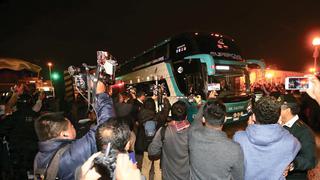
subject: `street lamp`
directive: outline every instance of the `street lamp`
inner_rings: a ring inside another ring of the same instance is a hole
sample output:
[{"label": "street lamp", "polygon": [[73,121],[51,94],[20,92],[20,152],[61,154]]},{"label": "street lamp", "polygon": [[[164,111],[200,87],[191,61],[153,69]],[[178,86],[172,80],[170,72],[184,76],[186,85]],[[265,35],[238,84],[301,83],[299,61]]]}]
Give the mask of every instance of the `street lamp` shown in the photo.
[{"label": "street lamp", "polygon": [[51,77],[51,69],[53,64],[50,62],[47,63],[49,70],[49,74],[50,82],[52,80]]},{"label": "street lamp", "polygon": [[52,71],[51,72],[53,64],[50,62],[47,63],[49,70],[50,82],[52,89],[53,87],[53,91],[52,94],[53,92],[53,97],[55,97],[55,91],[53,86],[52,77],[52,73],[51,75]]},{"label": "street lamp", "polygon": [[315,68],[309,68],[309,72],[311,73],[315,73]]},{"label": "street lamp", "polygon": [[312,42],[312,43],[314,47],[314,51],[313,55],[314,61],[314,67],[313,67],[315,72],[317,72],[317,59],[319,56],[319,51],[320,39],[319,37],[315,37]]},{"label": "street lamp", "polygon": [[274,72],[269,70],[269,71],[266,72],[265,77],[270,81],[271,81],[272,84],[273,82]]}]

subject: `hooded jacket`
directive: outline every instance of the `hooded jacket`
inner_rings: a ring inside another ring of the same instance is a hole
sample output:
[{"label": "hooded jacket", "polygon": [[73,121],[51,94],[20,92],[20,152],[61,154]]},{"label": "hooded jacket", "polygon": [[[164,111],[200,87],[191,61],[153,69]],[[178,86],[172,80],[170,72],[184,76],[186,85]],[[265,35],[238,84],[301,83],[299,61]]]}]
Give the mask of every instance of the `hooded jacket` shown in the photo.
[{"label": "hooded jacket", "polygon": [[189,171],[189,165],[188,142],[188,134],[189,128],[178,131],[176,129],[173,125],[170,125],[165,129],[164,140],[161,133],[163,126],[158,130],[154,138],[148,148],[149,156],[159,156],[162,152],[161,160],[162,176],[163,180],[178,180],[189,179],[190,174]]},{"label": "hooded jacket", "polygon": [[240,131],[235,134],[233,140],[239,143],[244,153],[245,171],[245,179],[248,180],[257,179],[255,180],[270,179],[274,180],[285,179],[283,173],[287,167],[294,159],[301,147],[300,142],[279,124],[268,124],[264,125],[254,124],[248,126],[245,131]]},{"label": "hooded jacket", "polygon": [[97,94],[96,110],[97,114],[97,125],[93,126],[82,138],[75,140],[56,139],[52,139],[45,141],[41,141],[38,143],[39,147],[39,151],[36,156],[34,162],[38,168],[42,168],[46,167],[51,160],[56,151],[68,143],[72,145],[62,154],[60,159],[59,166],[58,175],[59,179],[69,180],[73,180],[75,171],[77,167],[82,165],[93,153],[97,152],[95,133],[98,126],[108,120],[109,118],[114,116],[112,107],[113,107],[111,98],[107,94],[103,93],[101,94]]}]

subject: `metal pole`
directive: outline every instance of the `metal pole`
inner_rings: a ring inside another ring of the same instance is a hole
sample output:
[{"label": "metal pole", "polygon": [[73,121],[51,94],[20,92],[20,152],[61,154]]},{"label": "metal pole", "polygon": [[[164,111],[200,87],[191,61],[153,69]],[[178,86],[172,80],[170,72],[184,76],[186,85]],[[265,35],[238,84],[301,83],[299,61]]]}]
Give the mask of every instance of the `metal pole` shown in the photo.
[{"label": "metal pole", "polygon": [[51,82],[51,86],[52,84],[51,71],[51,66],[49,66],[49,77]]},{"label": "metal pole", "polygon": [[314,64],[314,69],[316,73],[317,71],[317,59],[319,55],[319,51],[318,46],[315,46],[314,53],[313,52]]},{"label": "metal pole", "polygon": [[49,76],[50,80],[50,82],[52,89],[53,87],[53,90],[52,94],[53,92],[53,97],[55,97],[55,91],[52,80],[52,76],[51,73],[52,75],[51,71],[52,73],[51,68],[52,65],[48,65],[49,69],[49,74],[50,78]]},{"label": "metal pole", "polygon": [[317,62],[317,58],[314,58],[314,72],[317,72],[317,64],[316,66]]}]

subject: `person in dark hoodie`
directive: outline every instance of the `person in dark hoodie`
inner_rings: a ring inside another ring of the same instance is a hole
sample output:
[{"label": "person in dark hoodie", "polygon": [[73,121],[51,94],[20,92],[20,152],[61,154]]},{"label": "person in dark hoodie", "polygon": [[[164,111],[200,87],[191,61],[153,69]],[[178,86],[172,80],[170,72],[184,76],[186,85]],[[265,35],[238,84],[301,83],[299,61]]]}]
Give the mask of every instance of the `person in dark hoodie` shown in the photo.
[{"label": "person in dark hoodie", "polygon": [[[152,162],[149,158],[148,153],[148,147],[152,140],[156,132],[160,127],[164,125],[167,120],[170,108],[170,104],[168,100],[169,99],[164,98],[164,107],[160,112],[156,113],[156,107],[154,99],[150,98],[147,98],[142,109],[140,111],[138,115],[138,122],[139,122],[137,138],[135,146],[136,152],[140,153],[143,152],[142,167],[142,174],[145,175],[147,180],[149,179],[149,172],[151,168]],[[154,161],[155,171],[155,175],[154,179],[157,180],[157,179],[161,179],[160,162],[161,161],[158,160]]]},{"label": "person in dark hoodie", "polygon": [[128,125],[131,131],[133,130],[134,126],[134,109],[133,104],[127,103],[125,103],[124,98],[125,97],[121,94],[123,93],[119,93],[113,100],[116,117],[121,117],[124,121],[124,123]]},{"label": "person in dark hoodie", "polygon": [[274,97],[266,96],[256,102],[253,107],[253,114],[249,120],[249,124],[245,131],[238,131],[233,137],[234,141],[239,143],[244,153],[245,180],[260,179],[285,179],[284,173],[289,165],[294,159],[299,151],[301,146],[298,140],[278,123],[277,123],[280,116],[280,103]]}]

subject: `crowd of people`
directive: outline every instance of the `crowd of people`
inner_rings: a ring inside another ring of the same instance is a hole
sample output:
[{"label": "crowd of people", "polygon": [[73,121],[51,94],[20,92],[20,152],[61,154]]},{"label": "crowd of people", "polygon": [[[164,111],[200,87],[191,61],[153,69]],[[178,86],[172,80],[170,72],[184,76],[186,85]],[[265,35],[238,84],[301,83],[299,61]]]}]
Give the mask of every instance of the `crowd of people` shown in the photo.
[{"label": "crowd of people", "polygon": [[[162,106],[157,106],[157,96],[147,97],[144,91],[132,89],[128,92],[112,94],[109,87],[99,81],[97,84],[94,111],[88,112],[80,105],[87,106],[79,97],[70,112],[57,112],[52,108],[47,108],[54,104],[48,102],[42,92],[32,92],[22,85],[15,88],[11,97],[6,102],[6,113],[1,116],[0,134],[2,139],[1,154],[1,179],[78,179],[83,180],[104,179],[130,180],[151,179],[157,180],[162,179],[243,179],[247,180],[258,179],[307,179],[307,172],[317,165],[315,137],[313,131],[308,124],[315,129],[318,122],[314,121],[320,108],[320,81],[314,76],[312,80],[314,85],[304,94],[293,92],[286,92],[282,85],[277,86],[258,84],[252,86],[253,92],[262,92],[263,96],[255,102],[249,113],[248,125],[244,130],[238,131],[231,139],[223,130],[226,117],[226,105],[217,97],[215,92],[211,92],[206,102],[200,101],[196,107],[198,112],[192,121],[187,117],[190,113],[190,109],[194,109],[188,100],[179,100],[171,105],[168,99],[164,96]],[[84,125],[77,121],[80,116],[87,116],[88,122]],[[305,105],[304,98],[309,98],[307,102],[313,102]]]}]

